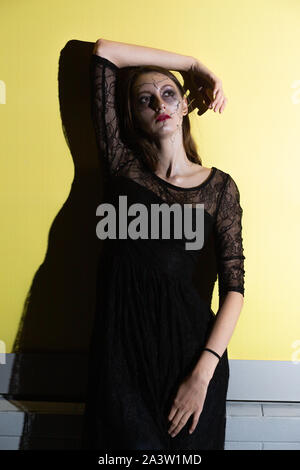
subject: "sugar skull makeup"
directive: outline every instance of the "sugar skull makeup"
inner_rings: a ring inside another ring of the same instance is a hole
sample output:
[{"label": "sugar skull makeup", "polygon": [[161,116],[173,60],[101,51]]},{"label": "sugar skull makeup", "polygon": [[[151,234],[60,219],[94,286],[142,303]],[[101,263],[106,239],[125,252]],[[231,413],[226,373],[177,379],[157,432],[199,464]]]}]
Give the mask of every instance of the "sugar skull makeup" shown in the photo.
[{"label": "sugar skull makeup", "polygon": [[[171,138],[177,132],[181,131],[183,115],[187,114],[188,105],[185,98],[182,97],[178,88],[174,82],[167,76],[158,72],[148,72],[139,75],[135,81],[133,88],[133,111],[139,126],[147,133],[157,138]],[[158,115],[165,114],[170,117],[164,120],[157,121]]]}]

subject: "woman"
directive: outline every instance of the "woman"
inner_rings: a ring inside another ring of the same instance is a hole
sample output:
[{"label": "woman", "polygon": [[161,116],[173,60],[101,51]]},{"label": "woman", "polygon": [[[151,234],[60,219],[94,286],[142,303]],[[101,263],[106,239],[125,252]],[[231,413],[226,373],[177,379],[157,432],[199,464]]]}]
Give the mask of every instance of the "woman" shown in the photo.
[{"label": "woman", "polygon": [[[119,195],[127,196],[127,208],[139,202],[149,209],[155,204],[190,204],[194,210],[199,203],[204,205],[204,248],[212,238],[215,252],[219,287],[219,309],[216,316],[210,308],[210,300],[199,294],[193,282],[193,272],[203,249],[185,249],[186,236],[163,239],[160,232],[158,238],[117,237],[106,239],[103,259],[99,265],[97,300],[89,360],[89,381],[84,419],[83,448],[102,450],[195,450],[224,449],[226,414],[226,398],[229,374],[227,347],[242,308],[244,295],[244,261],[241,224],[242,212],[238,187],[230,175],[215,167],[203,168],[191,135],[188,113],[197,106],[200,114],[209,107],[221,113],[226,103],[220,80],[200,62],[192,57],[156,49],[99,39],[95,44],[91,60],[92,112],[100,154],[106,165],[107,199],[118,211]],[[168,69],[180,71],[190,92],[188,99],[179,81]],[[203,266],[205,273],[211,266]],[[175,220],[171,217],[172,229]]]}]

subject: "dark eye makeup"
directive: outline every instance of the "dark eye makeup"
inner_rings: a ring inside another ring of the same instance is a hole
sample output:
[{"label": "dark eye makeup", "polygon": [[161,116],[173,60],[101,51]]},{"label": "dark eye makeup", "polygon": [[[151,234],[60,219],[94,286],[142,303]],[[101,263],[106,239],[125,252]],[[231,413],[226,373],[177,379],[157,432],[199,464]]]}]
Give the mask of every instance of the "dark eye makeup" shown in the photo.
[{"label": "dark eye makeup", "polygon": [[[176,94],[171,88],[170,89],[166,89],[163,93],[164,96],[166,92],[167,93],[169,94],[167,97],[167,98],[171,97],[173,98]],[[138,100],[139,103],[141,104],[145,104],[145,101],[142,100],[150,98],[149,97],[149,95],[142,95]]]}]

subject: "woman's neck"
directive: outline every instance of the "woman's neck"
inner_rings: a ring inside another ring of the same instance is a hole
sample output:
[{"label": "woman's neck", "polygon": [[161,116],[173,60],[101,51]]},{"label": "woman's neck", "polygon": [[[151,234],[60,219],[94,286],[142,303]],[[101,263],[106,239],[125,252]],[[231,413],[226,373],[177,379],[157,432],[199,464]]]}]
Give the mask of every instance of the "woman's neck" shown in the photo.
[{"label": "woman's neck", "polygon": [[173,136],[163,139],[159,142],[158,155],[158,161],[156,170],[156,174],[160,175],[165,178],[172,178],[178,176],[182,176],[190,172],[191,167],[195,165],[194,163],[189,160],[186,154],[183,144],[182,139],[182,135],[180,141],[177,133],[177,136]]}]

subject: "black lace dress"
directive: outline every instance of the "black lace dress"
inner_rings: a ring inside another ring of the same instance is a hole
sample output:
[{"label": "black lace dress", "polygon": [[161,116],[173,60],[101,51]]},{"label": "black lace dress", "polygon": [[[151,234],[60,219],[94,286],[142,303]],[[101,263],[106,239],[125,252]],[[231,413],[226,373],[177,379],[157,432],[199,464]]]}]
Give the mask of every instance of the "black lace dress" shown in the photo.
[{"label": "black lace dress", "polygon": [[[204,294],[195,285],[194,272],[208,240],[213,240],[220,298],[230,291],[244,292],[244,261],[241,224],[242,212],[238,187],[230,175],[213,166],[207,179],[197,187],[187,188],[178,187],[162,179],[146,168],[142,161],[121,141],[115,104],[116,79],[119,68],[107,59],[93,54],[91,58],[92,112],[100,154],[109,168],[109,182],[106,201],[114,205],[118,215],[119,195],[127,195],[127,207],[135,203],[143,203],[148,209],[153,204],[204,204],[204,247],[199,250],[185,250],[185,237],[164,239],[120,238],[104,240],[105,250],[98,269],[97,300],[89,360],[89,375],[82,444],[83,449],[112,450],[191,450],[224,449],[226,414],[226,399],[229,375],[227,349],[218,364],[209,385],[202,413],[193,434],[187,433],[192,423],[192,417],[174,438],[168,434],[170,423],[167,418],[180,383],[196,364],[214,323],[215,315],[210,306],[215,278]],[[202,261],[203,285],[207,283],[211,263]]]}]

